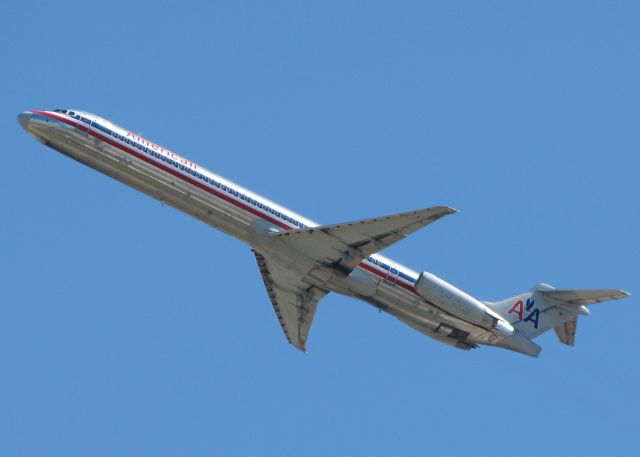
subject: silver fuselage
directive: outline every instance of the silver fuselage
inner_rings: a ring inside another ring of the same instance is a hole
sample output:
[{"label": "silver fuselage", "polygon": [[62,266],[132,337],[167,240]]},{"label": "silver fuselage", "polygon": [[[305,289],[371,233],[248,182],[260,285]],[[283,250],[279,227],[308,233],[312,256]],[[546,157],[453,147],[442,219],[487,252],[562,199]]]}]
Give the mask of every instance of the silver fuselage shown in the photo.
[{"label": "silver fuselage", "polygon": [[[207,170],[175,153],[93,114],[76,110],[41,111],[35,110],[22,113],[19,117],[20,124],[39,141],[69,157],[103,173],[240,240],[256,249],[261,250],[265,231],[281,231],[319,225]],[[499,339],[495,333],[452,315],[433,305],[417,294],[414,286],[418,276],[416,272],[380,255],[373,255],[359,264],[357,275],[375,284],[375,288],[364,293],[330,271],[309,280],[311,284],[365,301],[393,315],[424,334],[451,345],[465,344],[449,336],[453,330],[465,333],[465,342],[491,344]],[[282,260],[293,266],[307,260],[295,257]]]}]

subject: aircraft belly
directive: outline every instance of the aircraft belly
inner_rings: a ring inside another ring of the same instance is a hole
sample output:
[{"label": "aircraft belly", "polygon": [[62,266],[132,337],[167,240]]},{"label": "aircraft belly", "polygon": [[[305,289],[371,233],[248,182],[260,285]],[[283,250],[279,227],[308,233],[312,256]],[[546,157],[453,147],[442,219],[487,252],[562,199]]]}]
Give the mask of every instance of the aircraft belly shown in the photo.
[{"label": "aircraft belly", "polygon": [[445,338],[453,339],[442,334],[442,329],[455,329],[454,339],[460,337],[469,343],[490,344],[498,338],[487,330],[459,318],[437,308],[412,292],[396,284],[394,284],[381,278],[375,295],[370,297],[357,297],[362,300],[390,314],[424,334],[440,341],[447,342]]},{"label": "aircraft belly", "polygon": [[217,229],[248,243],[249,239],[248,229],[255,217],[196,187],[177,179],[134,157],[129,156],[111,146],[77,130],[57,128],[41,132],[46,144],[67,156],[119,181],[191,216],[196,218]]},{"label": "aircraft belly", "polygon": [[539,284],[530,290],[497,302],[482,302],[429,272],[416,272],[376,253],[441,218],[458,211],[446,206],[437,206],[385,216],[328,225],[320,225],[222,177],[132,132],[90,113],[65,109],[49,111],[32,110],[19,113],[18,122],[23,129],[42,143],[71,158],[150,196],[250,245],[269,299],[288,341],[303,352],[318,302],[331,291],[359,299],[393,316],[424,335],[461,349],[471,349],[481,344],[496,346],[537,357],[541,348],[531,340],[546,330],[554,329],[561,342],[571,346],[574,342],[578,315],[589,315],[586,305],[626,297],[629,293],[616,289],[580,289],[558,290],[546,284]]}]

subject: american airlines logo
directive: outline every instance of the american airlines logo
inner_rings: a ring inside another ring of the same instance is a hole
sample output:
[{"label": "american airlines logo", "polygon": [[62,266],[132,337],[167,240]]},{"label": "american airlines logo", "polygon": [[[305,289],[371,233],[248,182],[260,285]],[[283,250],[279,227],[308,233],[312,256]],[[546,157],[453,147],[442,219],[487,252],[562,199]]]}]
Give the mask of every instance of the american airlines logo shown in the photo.
[{"label": "american airlines logo", "polygon": [[[525,304],[521,299],[517,300],[515,304],[509,309],[508,314],[516,313],[518,315],[519,319],[525,322],[532,322],[535,328],[538,329],[539,315],[539,309],[533,305],[535,305],[534,299],[532,297],[528,297]],[[530,313],[526,316],[523,320],[524,313]]]}]

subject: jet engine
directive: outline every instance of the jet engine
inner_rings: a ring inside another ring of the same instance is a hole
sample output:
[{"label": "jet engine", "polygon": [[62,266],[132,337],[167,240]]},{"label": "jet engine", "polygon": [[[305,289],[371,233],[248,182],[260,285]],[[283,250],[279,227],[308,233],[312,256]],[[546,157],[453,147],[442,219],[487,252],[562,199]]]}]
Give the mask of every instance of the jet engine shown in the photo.
[{"label": "jet engine", "polygon": [[425,271],[420,274],[415,286],[415,288],[419,295],[434,305],[453,315],[472,323],[487,329],[495,329],[504,335],[511,335],[514,331],[513,327],[495,312],[479,301],[463,291],[431,273]]}]

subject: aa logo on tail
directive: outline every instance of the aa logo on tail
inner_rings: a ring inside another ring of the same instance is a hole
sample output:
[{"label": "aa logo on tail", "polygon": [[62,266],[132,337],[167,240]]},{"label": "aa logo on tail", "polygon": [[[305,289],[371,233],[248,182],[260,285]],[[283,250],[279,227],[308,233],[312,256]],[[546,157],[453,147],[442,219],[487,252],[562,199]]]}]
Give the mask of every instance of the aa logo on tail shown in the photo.
[{"label": "aa logo on tail", "polygon": [[[526,299],[526,304],[520,299],[509,309],[508,314],[515,313],[518,315],[519,319],[525,322],[531,321],[536,329],[538,328],[539,314],[539,309],[536,307],[534,307],[534,299],[530,297]],[[526,313],[530,313],[524,318],[523,320],[523,316]]]}]

